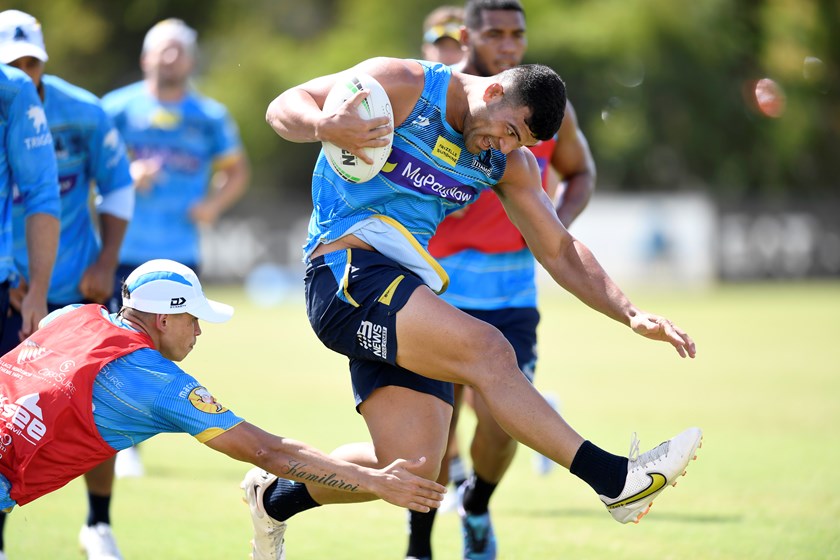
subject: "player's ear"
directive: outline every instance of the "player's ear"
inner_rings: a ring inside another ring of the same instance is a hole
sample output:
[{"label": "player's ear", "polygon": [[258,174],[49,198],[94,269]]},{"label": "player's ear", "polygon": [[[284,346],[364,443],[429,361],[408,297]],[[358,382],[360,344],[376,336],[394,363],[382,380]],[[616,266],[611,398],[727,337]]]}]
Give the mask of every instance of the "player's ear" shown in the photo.
[{"label": "player's ear", "polygon": [[164,330],[167,328],[169,320],[169,315],[165,314],[156,314],[155,318],[155,322],[156,326],[159,330]]},{"label": "player's ear", "polygon": [[487,105],[493,101],[499,101],[504,95],[504,88],[501,83],[497,82],[493,82],[486,88],[484,93],[483,100]]}]

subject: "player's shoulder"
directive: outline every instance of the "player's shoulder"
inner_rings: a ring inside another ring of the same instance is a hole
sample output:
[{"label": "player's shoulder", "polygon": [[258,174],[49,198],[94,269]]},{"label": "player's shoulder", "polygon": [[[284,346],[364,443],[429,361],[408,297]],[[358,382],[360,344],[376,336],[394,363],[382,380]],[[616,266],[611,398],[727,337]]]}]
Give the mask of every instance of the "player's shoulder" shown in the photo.
[{"label": "player's shoulder", "polygon": [[49,100],[48,107],[51,112],[57,108],[69,119],[79,122],[89,119],[96,123],[101,119],[104,112],[99,98],[91,92],[56,76],[50,75],[44,75],[43,80],[45,91],[45,98]]},{"label": "player's shoulder", "polygon": [[529,185],[533,183],[536,176],[536,185],[540,185],[540,174],[539,165],[535,156],[529,148],[522,147],[513,150],[506,155],[506,164],[505,171],[499,186],[525,184]]},{"label": "player's shoulder", "polygon": [[120,110],[131,103],[136,101],[150,98],[144,83],[140,81],[116,89],[104,95],[101,100],[103,107],[110,112]]},{"label": "player's shoulder", "polygon": [[21,70],[17,68],[4,64],[0,64],[0,82],[4,82],[9,84],[13,87],[20,84],[23,84],[27,82],[31,83],[29,76]]},{"label": "player's shoulder", "polygon": [[195,113],[200,114],[212,119],[224,118],[228,113],[226,106],[221,102],[194,89],[189,89],[184,99],[183,103],[185,111],[189,111]]},{"label": "player's shoulder", "polygon": [[66,100],[76,102],[83,105],[99,105],[100,101],[98,97],[91,92],[83,88],[54,75],[45,74],[42,79],[44,86],[49,92]]},{"label": "player's shoulder", "polygon": [[13,101],[22,91],[27,90],[30,97],[37,96],[35,87],[28,75],[21,70],[4,64],[0,64],[0,96],[4,101],[4,105],[11,104]]}]

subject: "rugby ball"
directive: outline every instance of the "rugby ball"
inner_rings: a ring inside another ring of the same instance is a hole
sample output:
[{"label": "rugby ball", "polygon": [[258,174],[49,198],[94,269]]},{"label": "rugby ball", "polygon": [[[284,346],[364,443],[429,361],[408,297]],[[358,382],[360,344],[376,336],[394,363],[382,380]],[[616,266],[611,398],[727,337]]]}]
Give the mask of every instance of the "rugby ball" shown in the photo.
[{"label": "rugby ball", "polygon": [[367,155],[373,160],[373,164],[368,164],[353,154],[329,142],[322,142],[324,154],[333,170],[346,181],[353,183],[362,183],[368,181],[378,174],[385,164],[390,154],[393,141],[393,114],[391,104],[387,94],[379,82],[369,75],[362,73],[343,73],[328,94],[322,110],[326,113],[334,113],[342,104],[361,90],[368,90],[369,94],[358,107],[359,116],[367,120],[384,116],[388,116],[392,131],[387,137],[388,143],[385,147],[365,148]]}]

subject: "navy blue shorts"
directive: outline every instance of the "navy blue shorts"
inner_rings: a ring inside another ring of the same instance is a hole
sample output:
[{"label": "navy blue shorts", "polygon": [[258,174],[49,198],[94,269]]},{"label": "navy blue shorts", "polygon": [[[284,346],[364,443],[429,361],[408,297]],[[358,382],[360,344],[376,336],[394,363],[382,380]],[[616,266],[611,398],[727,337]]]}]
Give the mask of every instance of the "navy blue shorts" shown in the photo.
[{"label": "navy blue shorts", "polygon": [[495,327],[501,331],[504,336],[514,348],[517,361],[519,367],[531,383],[533,383],[537,358],[537,327],[541,316],[536,308],[508,308],[496,310],[477,310],[461,309],[466,313]]},{"label": "navy blue shorts", "polygon": [[390,385],[400,386],[438,397],[451,405],[454,401],[452,383],[427,378],[396,365],[397,346],[396,331],[396,314],[406,304],[412,293],[424,283],[417,275],[380,253],[347,248],[314,258],[306,268],[305,291],[307,311],[310,323],[321,342],[331,349],[349,358],[352,384],[357,407],[377,388]]}]

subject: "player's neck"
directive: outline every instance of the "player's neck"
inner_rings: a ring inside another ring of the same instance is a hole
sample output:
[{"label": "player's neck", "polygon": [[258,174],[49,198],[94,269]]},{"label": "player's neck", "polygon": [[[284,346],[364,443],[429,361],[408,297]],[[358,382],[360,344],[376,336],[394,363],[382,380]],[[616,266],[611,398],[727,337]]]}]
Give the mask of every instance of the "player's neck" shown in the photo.
[{"label": "player's neck", "polygon": [[149,90],[152,95],[161,101],[168,102],[175,102],[179,101],[185,97],[188,88],[186,82],[182,83],[165,83],[153,78],[147,78],[146,82]]}]

